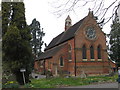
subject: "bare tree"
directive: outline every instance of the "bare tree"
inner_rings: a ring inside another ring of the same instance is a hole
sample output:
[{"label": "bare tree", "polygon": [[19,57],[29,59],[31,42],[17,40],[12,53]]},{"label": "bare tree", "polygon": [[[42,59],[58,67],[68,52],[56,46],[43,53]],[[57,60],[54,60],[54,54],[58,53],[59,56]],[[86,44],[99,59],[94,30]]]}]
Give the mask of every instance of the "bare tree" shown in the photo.
[{"label": "bare tree", "polygon": [[[82,10],[82,8],[87,8],[85,7],[92,9],[90,10],[94,11],[94,15],[100,17],[98,22],[100,23],[104,23],[102,24],[104,25],[112,19],[115,15],[117,11],[119,6],[120,6],[120,2],[118,5],[118,0],[108,0],[110,1],[106,0],[55,0],[54,4],[52,1],[53,4],[50,4],[54,7],[55,11],[53,13],[57,15],[58,15],[58,17],[62,16],[64,14],[70,12],[72,12],[76,13],[76,9],[78,8]],[[108,11],[109,12],[111,12],[111,15],[107,16]],[[111,3],[106,3],[106,2],[110,2]]]}]

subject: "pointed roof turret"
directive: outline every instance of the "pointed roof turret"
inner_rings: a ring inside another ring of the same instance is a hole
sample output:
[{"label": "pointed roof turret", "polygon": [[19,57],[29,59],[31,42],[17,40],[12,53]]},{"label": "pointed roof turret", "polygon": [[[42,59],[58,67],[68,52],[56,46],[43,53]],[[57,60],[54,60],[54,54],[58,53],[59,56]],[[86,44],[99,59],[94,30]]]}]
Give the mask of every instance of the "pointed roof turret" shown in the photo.
[{"label": "pointed roof turret", "polygon": [[69,15],[68,15],[66,19],[65,20],[65,31],[69,29],[72,25],[72,21]]},{"label": "pointed roof turret", "polygon": [[66,19],[67,20],[71,20],[70,16],[68,15]]}]

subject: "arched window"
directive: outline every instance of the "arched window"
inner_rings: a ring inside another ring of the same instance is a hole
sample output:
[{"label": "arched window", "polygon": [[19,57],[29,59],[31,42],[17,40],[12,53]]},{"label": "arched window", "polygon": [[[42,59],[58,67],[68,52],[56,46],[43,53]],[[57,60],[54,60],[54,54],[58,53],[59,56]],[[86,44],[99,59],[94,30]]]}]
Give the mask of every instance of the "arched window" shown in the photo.
[{"label": "arched window", "polygon": [[60,66],[64,66],[64,61],[62,55],[60,58]]},{"label": "arched window", "polygon": [[68,49],[68,60],[72,60],[71,54],[72,50],[71,46],[69,44]]},{"label": "arched window", "polygon": [[87,58],[86,53],[86,47],[87,46],[83,45],[82,50],[82,58],[85,59]]},{"label": "arched window", "polygon": [[92,45],[90,48],[90,58],[93,59],[94,59],[94,47]]},{"label": "arched window", "polygon": [[101,48],[100,44],[97,48],[97,51],[98,59],[101,59]]}]

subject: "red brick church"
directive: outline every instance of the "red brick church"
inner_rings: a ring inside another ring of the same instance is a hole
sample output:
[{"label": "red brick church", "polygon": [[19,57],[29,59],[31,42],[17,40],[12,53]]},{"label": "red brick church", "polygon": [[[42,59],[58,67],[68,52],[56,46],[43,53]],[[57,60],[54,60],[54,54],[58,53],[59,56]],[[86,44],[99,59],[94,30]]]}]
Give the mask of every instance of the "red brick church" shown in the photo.
[{"label": "red brick church", "polygon": [[64,74],[68,74],[72,76],[79,76],[84,73],[88,75],[104,74],[108,74],[111,70],[111,63],[108,59],[107,49],[106,42],[106,38],[105,34],[97,23],[96,19],[94,16],[92,11],[89,11],[88,15],[73,25],[71,24],[72,20],[71,21],[70,16],[67,17],[65,21],[65,30],[57,36],[54,38],[52,40],[48,46],[46,48],[44,52],[40,57],[35,63],[35,69],[36,69],[40,72],[42,72],[46,70],[50,70],[54,76],[58,76],[60,73]]}]

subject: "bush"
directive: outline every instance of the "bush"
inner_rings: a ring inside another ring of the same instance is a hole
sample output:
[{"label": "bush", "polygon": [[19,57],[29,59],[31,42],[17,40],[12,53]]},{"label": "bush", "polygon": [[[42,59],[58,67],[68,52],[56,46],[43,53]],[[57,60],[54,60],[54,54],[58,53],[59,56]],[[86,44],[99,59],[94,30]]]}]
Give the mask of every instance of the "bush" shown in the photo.
[{"label": "bush", "polygon": [[31,84],[28,83],[23,86],[26,88],[31,88],[35,87]]},{"label": "bush", "polygon": [[3,84],[2,87],[5,88],[19,88],[19,84],[15,81],[7,81],[7,83]]},{"label": "bush", "polygon": [[9,81],[16,81],[15,75],[14,75],[11,73],[7,71],[5,73],[5,71],[1,74],[3,74],[2,77],[2,84],[4,84],[8,82]]}]

